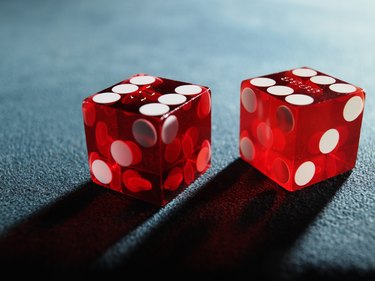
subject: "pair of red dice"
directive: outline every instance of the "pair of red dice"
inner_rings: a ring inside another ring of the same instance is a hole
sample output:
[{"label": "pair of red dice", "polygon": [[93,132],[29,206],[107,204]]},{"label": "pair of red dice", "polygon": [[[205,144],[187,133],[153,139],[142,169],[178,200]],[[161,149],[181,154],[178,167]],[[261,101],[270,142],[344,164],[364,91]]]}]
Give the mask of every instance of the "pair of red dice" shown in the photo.
[{"label": "pair of red dice", "polygon": [[[95,183],[142,200],[161,206],[172,200],[210,167],[212,151],[211,146],[211,93],[208,87],[142,74],[138,74],[86,98],[82,105],[91,178]],[[355,167],[364,106],[365,93],[363,89],[307,67],[303,67],[249,79],[242,81],[240,95],[240,128],[239,149],[241,158],[287,190],[294,191],[340,174]]]}]

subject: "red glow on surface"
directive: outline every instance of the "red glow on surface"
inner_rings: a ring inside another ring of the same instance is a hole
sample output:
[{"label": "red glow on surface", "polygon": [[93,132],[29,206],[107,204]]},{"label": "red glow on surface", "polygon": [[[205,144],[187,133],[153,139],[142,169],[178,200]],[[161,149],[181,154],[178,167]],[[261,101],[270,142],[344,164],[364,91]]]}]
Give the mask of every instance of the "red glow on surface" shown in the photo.
[{"label": "red glow on surface", "polygon": [[142,153],[138,145],[131,141],[125,141],[125,142],[129,147],[131,149],[133,158],[132,162],[132,166],[133,165],[140,163],[142,160]]},{"label": "red glow on surface", "polygon": [[177,138],[171,143],[166,145],[164,157],[165,159],[168,163],[172,163],[176,161],[178,158],[180,154],[181,150],[181,143]]},{"label": "red glow on surface", "polygon": [[186,158],[188,158],[192,156],[194,150],[193,143],[192,139],[190,135],[186,133],[183,138],[182,141],[182,147],[183,153]]},{"label": "red glow on surface", "polygon": [[128,170],[124,172],[122,176],[122,180],[127,189],[128,189],[133,192],[147,191],[148,190],[152,189],[152,185],[151,182],[143,178],[135,171],[132,170]]},{"label": "red glow on surface", "polygon": [[175,190],[179,187],[182,182],[183,178],[183,173],[181,168],[177,167],[174,167],[170,172],[167,178],[164,183],[164,187],[165,189],[174,191]]},{"label": "red glow on surface", "polygon": [[192,164],[188,162],[188,164],[187,162],[183,168],[183,172],[184,180],[187,185],[191,184],[194,180],[195,175],[195,171],[193,166]]}]

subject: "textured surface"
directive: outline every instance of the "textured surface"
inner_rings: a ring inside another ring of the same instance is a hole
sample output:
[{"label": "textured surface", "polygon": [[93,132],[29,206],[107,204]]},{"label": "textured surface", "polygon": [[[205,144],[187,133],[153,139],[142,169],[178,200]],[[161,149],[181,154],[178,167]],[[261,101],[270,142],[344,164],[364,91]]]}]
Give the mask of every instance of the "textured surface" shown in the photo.
[{"label": "textured surface", "polygon": [[[160,272],[165,277],[179,272],[217,274],[257,276],[272,280],[314,279],[318,277],[368,279],[375,275],[375,235],[374,104],[375,46],[373,13],[375,5],[372,1],[292,1],[159,1],[86,1],[0,1],[0,259],[2,274],[8,273],[15,278],[21,273],[32,272],[49,274],[51,269],[69,274],[78,270],[87,273],[120,273],[124,276],[141,267],[140,275]],[[89,178],[81,113],[81,102],[83,98],[124,78],[139,72],[210,86],[213,94],[213,167],[176,199],[161,209],[128,198],[94,185]],[[357,165],[353,171],[299,192],[287,193],[238,158],[239,85],[240,80],[303,65],[310,66],[362,87],[368,92]]]}]

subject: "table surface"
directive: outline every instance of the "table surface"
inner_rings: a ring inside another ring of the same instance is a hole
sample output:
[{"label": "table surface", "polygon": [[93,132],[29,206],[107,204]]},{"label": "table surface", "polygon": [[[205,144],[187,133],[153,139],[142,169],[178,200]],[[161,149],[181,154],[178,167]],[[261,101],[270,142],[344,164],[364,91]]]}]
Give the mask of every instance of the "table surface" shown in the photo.
[{"label": "table surface", "polygon": [[[375,277],[375,206],[374,131],[375,22],[373,1],[294,1],[196,1],[38,1],[0,1],[0,258],[2,270],[15,278],[21,273],[48,274],[50,269],[63,274],[92,276],[136,273],[140,276],[163,274],[164,278],[175,273],[185,277],[195,273],[217,276],[228,274],[232,278],[243,275],[272,280],[348,279],[363,280]],[[210,86],[212,93],[212,144],[213,152],[212,167],[179,196],[163,208],[158,208],[100,187],[91,182],[88,169],[80,101],[85,97],[136,73],[143,73]],[[300,66],[309,66],[364,88],[367,95],[357,163],[352,171],[294,193],[287,192],[238,158],[239,86],[241,80]]]}]

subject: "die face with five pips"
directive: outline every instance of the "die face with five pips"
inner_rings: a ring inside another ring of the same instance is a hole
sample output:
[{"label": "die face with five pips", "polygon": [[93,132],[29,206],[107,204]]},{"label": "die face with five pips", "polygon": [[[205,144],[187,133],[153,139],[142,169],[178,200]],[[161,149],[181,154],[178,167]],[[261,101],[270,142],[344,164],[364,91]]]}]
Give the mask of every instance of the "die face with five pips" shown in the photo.
[{"label": "die face with five pips", "polygon": [[241,84],[240,99],[240,130],[239,147],[241,158],[247,162],[287,190],[294,191],[335,176],[351,169],[355,166],[364,106],[365,94],[364,90],[332,76],[307,67],[303,67],[244,80]]},{"label": "die face with five pips", "polygon": [[142,74],[137,74],[121,82],[88,97],[83,102],[82,107],[90,171],[92,180],[98,184],[128,195],[160,206],[164,205],[174,198],[210,167],[211,155],[211,93],[208,87]]}]

